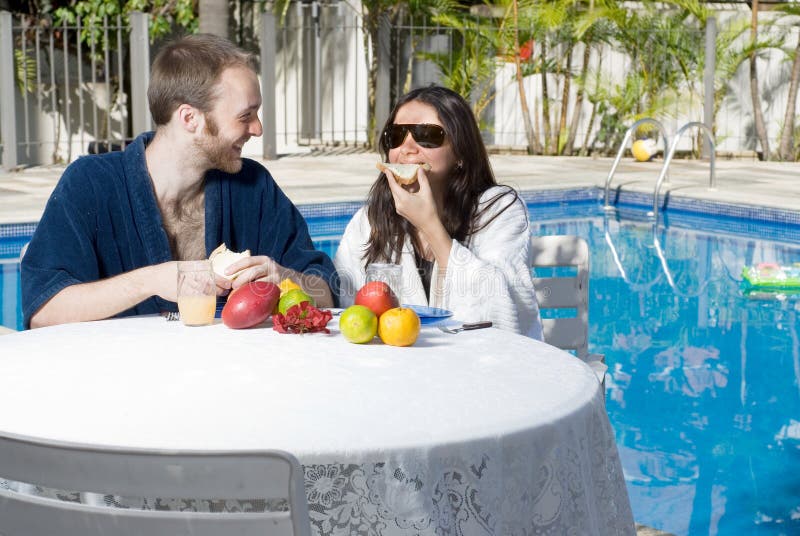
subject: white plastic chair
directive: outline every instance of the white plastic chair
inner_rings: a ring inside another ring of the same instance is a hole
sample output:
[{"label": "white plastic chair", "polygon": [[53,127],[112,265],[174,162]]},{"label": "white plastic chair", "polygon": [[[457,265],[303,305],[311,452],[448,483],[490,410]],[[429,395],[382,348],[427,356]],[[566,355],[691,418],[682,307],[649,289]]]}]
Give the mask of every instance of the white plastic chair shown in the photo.
[{"label": "white plastic chair", "polygon": [[[561,349],[574,351],[576,356],[588,364],[594,371],[600,381],[603,385],[607,368],[604,362],[604,356],[600,354],[589,354],[588,345],[589,248],[585,240],[581,237],[569,235],[554,235],[550,236],[532,236],[530,243],[530,267],[534,270],[533,280],[540,311],[548,309],[575,309],[577,315],[563,318],[542,318],[544,341]],[[566,275],[556,271],[553,276],[539,277],[536,273],[537,268],[571,269],[576,273]]]},{"label": "white plastic chair", "polygon": [[221,452],[217,451],[165,451],[105,448],[32,439],[0,433],[0,477],[57,489],[130,497],[257,499],[287,499],[290,511],[244,513],[238,512],[201,512],[128,509],[59,500],[0,488],[0,534],[7,536],[131,536],[135,535],[204,536],[237,535],[310,536],[310,525],[301,466],[293,455],[280,451]]}]

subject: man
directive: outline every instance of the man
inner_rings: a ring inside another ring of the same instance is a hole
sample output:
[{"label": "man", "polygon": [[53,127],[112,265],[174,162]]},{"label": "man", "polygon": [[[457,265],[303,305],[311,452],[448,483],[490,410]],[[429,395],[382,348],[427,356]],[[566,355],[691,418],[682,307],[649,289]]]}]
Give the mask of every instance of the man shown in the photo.
[{"label": "man", "polygon": [[218,276],[218,296],[256,279],[279,280],[289,277],[298,282],[323,307],[332,306],[336,288],[335,270],[328,256],[314,249],[302,216],[260,164],[241,157],[242,147],[251,136],[260,136],[263,130],[257,115],[261,99],[252,57],[222,38],[210,35],[187,36],[164,47],[154,60],[148,92],[149,105],[157,131],[141,135],[122,152],[81,157],[67,168],[51,196],[22,262],[22,300],[25,327],[33,327],[135,314],[147,314],[176,310],[177,261],[203,259],[222,242],[233,251],[251,250],[254,256],[237,261],[226,270],[230,274],[245,269],[232,283]]}]

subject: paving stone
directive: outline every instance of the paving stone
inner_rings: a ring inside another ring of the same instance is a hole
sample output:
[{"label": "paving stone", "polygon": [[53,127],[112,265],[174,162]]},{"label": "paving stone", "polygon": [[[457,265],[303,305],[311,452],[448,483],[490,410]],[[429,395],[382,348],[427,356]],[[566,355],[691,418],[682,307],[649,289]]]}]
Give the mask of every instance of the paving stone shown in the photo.
[{"label": "paving stone", "polygon": [[[717,159],[716,164],[716,189],[709,190],[709,162],[696,160],[674,160],[661,190],[661,195],[720,201],[737,204],[762,206],[800,211],[800,163],[761,162],[745,159]],[[338,151],[320,151],[309,154],[286,156],[270,161],[262,161],[288,196],[297,204],[343,201],[363,201],[378,174],[374,164],[380,160],[380,155],[357,148],[343,148]],[[613,158],[571,157],[552,157],[517,155],[491,155],[491,159],[497,182],[509,184],[521,190],[536,190],[595,186],[603,188],[613,163]],[[63,166],[41,166],[14,172],[0,171],[0,223],[38,221],[48,197],[63,171]],[[611,183],[611,191],[637,192],[652,196],[663,162],[658,160],[644,163],[632,161],[628,158],[621,161]]]}]

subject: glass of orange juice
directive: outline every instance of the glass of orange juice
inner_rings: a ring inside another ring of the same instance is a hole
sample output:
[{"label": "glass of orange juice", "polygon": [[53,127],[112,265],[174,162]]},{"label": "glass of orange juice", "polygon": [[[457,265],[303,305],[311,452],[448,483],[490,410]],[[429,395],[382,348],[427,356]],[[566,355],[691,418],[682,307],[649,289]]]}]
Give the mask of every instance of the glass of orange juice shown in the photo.
[{"label": "glass of orange juice", "polygon": [[177,289],[178,303],[181,321],[187,326],[200,326],[212,324],[214,319],[216,304],[216,285],[210,261],[182,261],[178,263]]}]

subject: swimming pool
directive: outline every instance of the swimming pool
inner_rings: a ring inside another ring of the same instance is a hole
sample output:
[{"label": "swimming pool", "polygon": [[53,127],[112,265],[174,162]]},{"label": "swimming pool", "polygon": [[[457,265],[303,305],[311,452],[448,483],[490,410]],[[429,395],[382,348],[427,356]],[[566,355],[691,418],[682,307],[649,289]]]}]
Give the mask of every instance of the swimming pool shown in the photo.
[{"label": "swimming pool", "polygon": [[590,283],[590,338],[595,352],[604,353],[611,372],[607,381],[607,407],[616,437],[636,521],[678,535],[800,534],[800,390],[800,345],[798,341],[800,301],[768,295],[746,294],[741,283],[742,266],[768,260],[784,264],[800,261],[797,229],[749,229],[753,234],[787,234],[779,241],[752,236],[732,235],[717,227],[702,227],[696,218],[654,230],[650,222],[596,217],[577,218],[536,224],[534,234],[577,234],[589,238],[592,252]]},{"label": "swimming pool", "polygon": [[[597,201],[597,191],[585,195],[529,198],[533,234],[577,234],[587,239],[593,252],[590,279],[590,350],[605,354],[610,369],[607,381],[607,409],[614,428],[636,521],[678,535],[800,534],[800,406],[800,299],[745,293],[741,283],[742,266],[764,261],[786,264],[800,261],[800,225],[759,223],[727,216],[707,217],[693,213],[665,213],[667,223],[654,229],[639,207],[622,207],[618,213],[606,218]],[[317,246],[332,255],[345,225],[357,204],[303,206]],[[18,297],[16,263],[3,264],[3,321],[18,318],[13,302]]]}]

